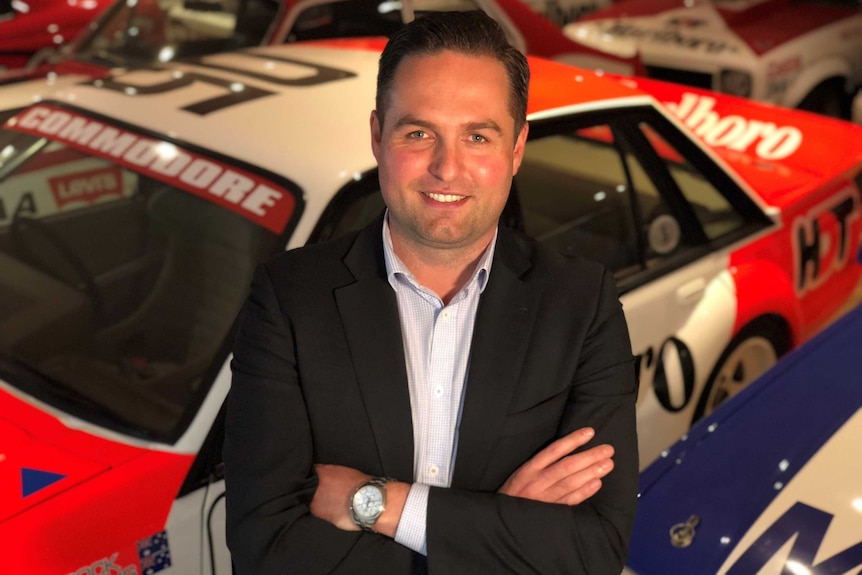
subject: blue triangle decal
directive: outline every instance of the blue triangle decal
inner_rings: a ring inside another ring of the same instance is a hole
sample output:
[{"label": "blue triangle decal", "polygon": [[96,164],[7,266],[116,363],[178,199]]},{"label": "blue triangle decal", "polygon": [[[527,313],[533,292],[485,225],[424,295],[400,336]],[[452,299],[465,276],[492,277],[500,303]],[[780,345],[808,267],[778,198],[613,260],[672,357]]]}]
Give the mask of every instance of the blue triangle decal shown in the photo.
[{"label": "blue triangle decal", "polygon": [[65,475],[49,472],[33,469],[21,468],[22,488],[22,497],[26,497],[47,487],[66,477]]}]

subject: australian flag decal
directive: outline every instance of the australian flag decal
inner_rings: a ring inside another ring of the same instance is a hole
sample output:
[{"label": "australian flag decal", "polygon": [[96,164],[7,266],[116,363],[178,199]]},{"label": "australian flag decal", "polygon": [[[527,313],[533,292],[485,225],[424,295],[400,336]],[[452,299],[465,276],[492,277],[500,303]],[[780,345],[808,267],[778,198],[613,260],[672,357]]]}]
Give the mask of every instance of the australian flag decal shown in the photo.
[{"label": "australian flag decal", "polygon": [[141,569],[143,575],[152,575],[161,571],[171,566],[171,560],[166,531],[165,530],[137,542],[137,548]]}]

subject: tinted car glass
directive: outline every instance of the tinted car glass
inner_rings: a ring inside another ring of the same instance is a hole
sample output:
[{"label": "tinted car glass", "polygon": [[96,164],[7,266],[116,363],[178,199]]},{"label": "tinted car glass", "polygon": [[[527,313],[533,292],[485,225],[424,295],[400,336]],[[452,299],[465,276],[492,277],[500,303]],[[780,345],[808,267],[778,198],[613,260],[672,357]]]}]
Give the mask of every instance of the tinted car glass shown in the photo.
[{"label": "tinted car glass", "polygon": [[159,439],[173,437],[194,412],[209,383],[204,374],[224,361],[223,345],[245,297],[255,265],[275,248],[276,234],[224,207],[100,157],[92,156],[63,144],[13,132],[0,132],[0,150],[6,150],[6,167],[0,167],[0,377],[36,397],[83,418],[136,436]]}]

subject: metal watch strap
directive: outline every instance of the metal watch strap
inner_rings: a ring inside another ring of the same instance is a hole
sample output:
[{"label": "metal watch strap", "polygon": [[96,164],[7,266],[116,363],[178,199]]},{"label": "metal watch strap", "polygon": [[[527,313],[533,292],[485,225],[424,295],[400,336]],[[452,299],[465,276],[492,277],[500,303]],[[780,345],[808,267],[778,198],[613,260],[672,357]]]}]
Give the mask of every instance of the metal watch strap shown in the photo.
[{"label": "metal watch strap", "polygon": [[350,507],[351,517],[356,525],[364,531],[372,531],[372,527],[379,518],[379,515],[373,519],[373,521],[366,523],[358,518],[353,508],[353,500],[357,492],[365,486],[372,485],[380,488],[383,495],[383,507],[381,510],[381,515],[384,509],[385,511],[386,497],[386,484],[395,481],[395,479],[386,477],[372,477],[369,481],[365,482],[356,489],[350,499]]}]

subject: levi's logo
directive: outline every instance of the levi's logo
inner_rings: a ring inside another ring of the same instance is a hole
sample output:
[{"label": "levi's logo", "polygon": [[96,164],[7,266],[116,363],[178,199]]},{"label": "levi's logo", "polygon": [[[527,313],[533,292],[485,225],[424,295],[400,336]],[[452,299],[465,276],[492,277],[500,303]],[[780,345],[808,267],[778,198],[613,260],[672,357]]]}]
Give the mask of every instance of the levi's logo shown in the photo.
[{"label": "levi's logo", "polygon": [[89,203],[93,203],[99,199],[108,196],[122,196],[122,181],[121,170],[117,167],[109,167],[50,178],[49,183],[58,208],[70,203],[82,201]]}]

